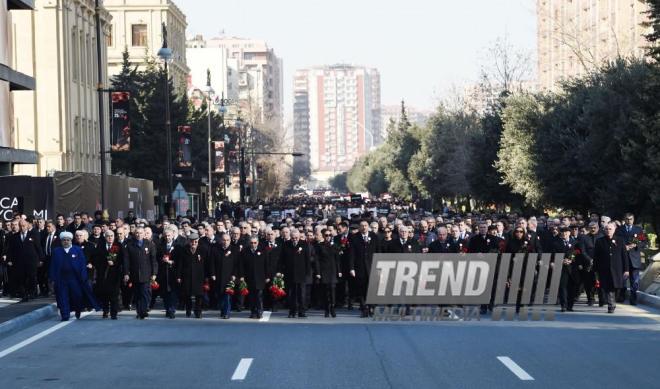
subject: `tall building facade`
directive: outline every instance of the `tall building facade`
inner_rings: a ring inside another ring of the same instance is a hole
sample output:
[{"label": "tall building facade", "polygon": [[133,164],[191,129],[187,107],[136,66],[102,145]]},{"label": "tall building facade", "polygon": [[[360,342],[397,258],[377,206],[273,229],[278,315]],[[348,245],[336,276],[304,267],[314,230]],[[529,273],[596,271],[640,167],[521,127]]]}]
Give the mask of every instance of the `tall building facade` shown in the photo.
[{"label": "tall building facade", "polygon": [[[380,83],[380,75],[376,69],[341,64],[298,70],[294,75],[294,150],[309,150],[309,170],[314,178],[324,180],[336,174],[349,170],[358,158],[366,153],[381,142]],[[300,170],[308,167],[299,166]]]},{"label": "tall building facade", "polygon": [[189,58],[191,81],[192,85],[200,87],[206,84],[207,68],[211,73],[211,84],[217,95],[221,94],[234,101],[244,117],[255,126],[281,130],[283,115],[283,100],[282,61],[268,45],[265,41],[233,37],[219,37],[206,40],[201,36],[197,36],[187,42],[187,54]]},{"label": "tall building facade", "polygon": [[172,51],[172,59],[169,65],[169,72],[178,93],[185,93],[189,69],[186,62],[186,34],[187,22],[186,17],[173,1],[169,0],[104,0],[103,4],[112,16],[112,23],[110,27],[110,35],[108,39],[108,70],[111,77],[121,71],[123,60],[123,51],[128,50],[130,60],[133,65],[144,66],[148,58],[152,57],[158,60],[157,54],[163,43],[162,23],[166,24],[167,30],[168,46]]},{"label": "tall building facade", "polygon": [[33,167],[39,160],[33,144],[27,144],[16,138],[16,124],[15,105],[20,102],[21,94],[32,97],[34,93],[28,91],[35,90],[35,80],[30,66],[17,58],[15,54],[17,49],[14,44],[17,39],[16,34],[22,34],[24,30],[31,27],[21,22],[21,16],[31,17],[32,13],[33,1],[25,1],[11,0],[7,1],[0,1],[0,175],[11,175],[24,164]]},{"label": "tall building facade", "polygon": [[[100,121],[104,120],[106,132],[109,124],[109,111],[105,109],[101,118],[99,114],[99,95],[97,91],[98,72],[95,0],[34,0],[35,11],[30,13],[19,13],[12,18],[12,31],[20,31],[15,40],[15,54],[17,62],[27,67],[38,83],[36,91],[18,95],[14,104],[15,115],[14,120],[15,140],[19,148],[30,148],[38,152],[38,165],[21,165],[15,172],[42,176],[54,171],[67,171],[100,173]],[[100,7],[101,33],[101,57],[102,83],[107,84],[107,74],[105,66],[107,59],[106,42],[109,36],[110,15]],[[106,108],[109,103],[107,96],[103,96],[103,104]],[[105,150],[110,149],[106,138]]]},{"label": "tall building facade", "polygon": [[645,13],[647,7],[641,0],[537,0],[538,69],[539,87],[544,90],[553,90],[560,80],[584,74],[605,62],[619,57],[640,57],[644,55],[645,48],[648,44],[643,35],[649,32],[641,24],[648,19]]}]

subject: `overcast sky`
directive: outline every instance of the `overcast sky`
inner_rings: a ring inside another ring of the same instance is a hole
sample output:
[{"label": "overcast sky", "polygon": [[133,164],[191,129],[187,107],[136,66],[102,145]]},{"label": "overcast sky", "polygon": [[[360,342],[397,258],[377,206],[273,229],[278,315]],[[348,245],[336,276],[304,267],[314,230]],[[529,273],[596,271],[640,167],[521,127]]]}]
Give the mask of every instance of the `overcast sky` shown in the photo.
[{"label": "overcast sky", "polygon": [[403,97],[409,105],[424,109],[433,109],[453,86],[460,86],[476,81],[487,49],[499,37],[507,36],[510,43],[517,48],[536,54],[536,27],[535,0],[292,0],[174,0],[187,16],[188,35],[201,34],[208,38],[219,35],[223,29],[226,35],[264,39],[284,61],[284,112],[291,113],[292,74],[296,69],[316,65],[349,63],[374,67],[380,71],[382,104],[397,104]]}]

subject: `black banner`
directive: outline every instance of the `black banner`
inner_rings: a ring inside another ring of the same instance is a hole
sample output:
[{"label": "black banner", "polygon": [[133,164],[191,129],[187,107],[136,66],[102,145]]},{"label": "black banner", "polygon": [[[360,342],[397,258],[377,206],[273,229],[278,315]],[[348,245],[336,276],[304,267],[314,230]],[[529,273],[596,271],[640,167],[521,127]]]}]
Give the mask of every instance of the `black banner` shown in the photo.
[{"label": "black banner", "polygon": [[377,214],[380,215],[388,215],[390,212],[390,208],[388,207],[378,207],[377,210]]},{"label": "black banner", "polygon": [[130,150],[130,123],[129,116],[130,94],[129,92],[121,91],[115,91],[111,93],[111,150],[115,152]]},{"label": "black banner", "polygon": [[54,218],[54,208],[53,179],[49,177],[9,176],[0,177],[0,215],[2,221],[8,221],[13,219],[15,213],[22,213],[30,217],[37,217],[45,219],[50,219]]},{"label": "black banner", "polygon": [[176,164],[177,170],[182,171],[188,171],[192,169],[192,156],[191,133],[191,126],[178,126],[177,131],[179,134],[179,148],[177,153]]},{"label": "black banner", "polygon": [[361,202],[362,200],[362,196],[359,194],[352,194],[350,197],[350,201],[355,203],[356,202]]}]

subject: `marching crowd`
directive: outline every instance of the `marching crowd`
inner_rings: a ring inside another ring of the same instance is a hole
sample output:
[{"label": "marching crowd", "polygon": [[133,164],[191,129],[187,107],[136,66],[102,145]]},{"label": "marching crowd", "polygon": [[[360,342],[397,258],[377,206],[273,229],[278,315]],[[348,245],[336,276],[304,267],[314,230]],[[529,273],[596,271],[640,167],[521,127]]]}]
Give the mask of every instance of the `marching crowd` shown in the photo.
[{"label": "marching crowd", "polygon": [[233,311],[250,310],[250,318],[261,318],[263,311],[286,307],[289,317],[306,317],[306,311],[313,307],[322,309],[326,317],[336,317],[336,308],[353,309],[354,303],[364,318],[374,313],[365,301],[373,254],[378,253],[562,253],[559,301],[562,311],[570,311],[583,290],[589,306],[597,303],[613,312],[617,302],[623,302],[629,285],[629,303],[636,304],[642,251],[647,245],[646,236],[631,214],[625,214],[622,220],[613,220],[604,215],[550,217],[546,215],[526,217],[515,214],[479,213],[458,213],[446,208],[436,214],[393,203],[378,204],[372,209],[358,204],[359,212],[347,215],[326,202],[308,200],[245,208],[227,203],[217,208],[213,218],[197,221],[191,214],[169,221],[167,217],[151,222],[135,217],[131,211],[126,218],[108,219],[99,210],[92,216],[79,212],[68,218],[60,214],[53,220],[34,219],[18,213],[0,229],[0,286],[4,295],[29,299],[54,293],[63,321],[90,308],[102,310],[104,318],[117,319],[118,311],[135,309],[136,318],[145,319],[160,297],[168,318],[174,319],[177,310],[185,310],[186,316],[200,318],[206,309],[219,309],[221,318],[228,319]]}]

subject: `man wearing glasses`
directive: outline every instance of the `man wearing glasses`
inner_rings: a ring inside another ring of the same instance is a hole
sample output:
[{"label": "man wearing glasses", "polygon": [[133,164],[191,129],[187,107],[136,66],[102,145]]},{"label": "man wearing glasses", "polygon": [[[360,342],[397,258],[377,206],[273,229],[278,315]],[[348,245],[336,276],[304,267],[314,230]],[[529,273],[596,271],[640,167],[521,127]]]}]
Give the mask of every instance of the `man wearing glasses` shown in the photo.
[{"label": "man wearing glasses", "polygon": [[[630,277],[629,276],[630,296],[630,305],[636,305],[637,293],[639,286],[641,262],[641,251],[646,248],[646,240],[639,239],[644,232],[640,226],[634,225],[634,216],[631,212],[624,215],[624,224],[617,228],[616,235],[621,237],[624,240],[629,259]],[[617,301],[622,303],[625,299],[625,286],[617,291]]]}]

